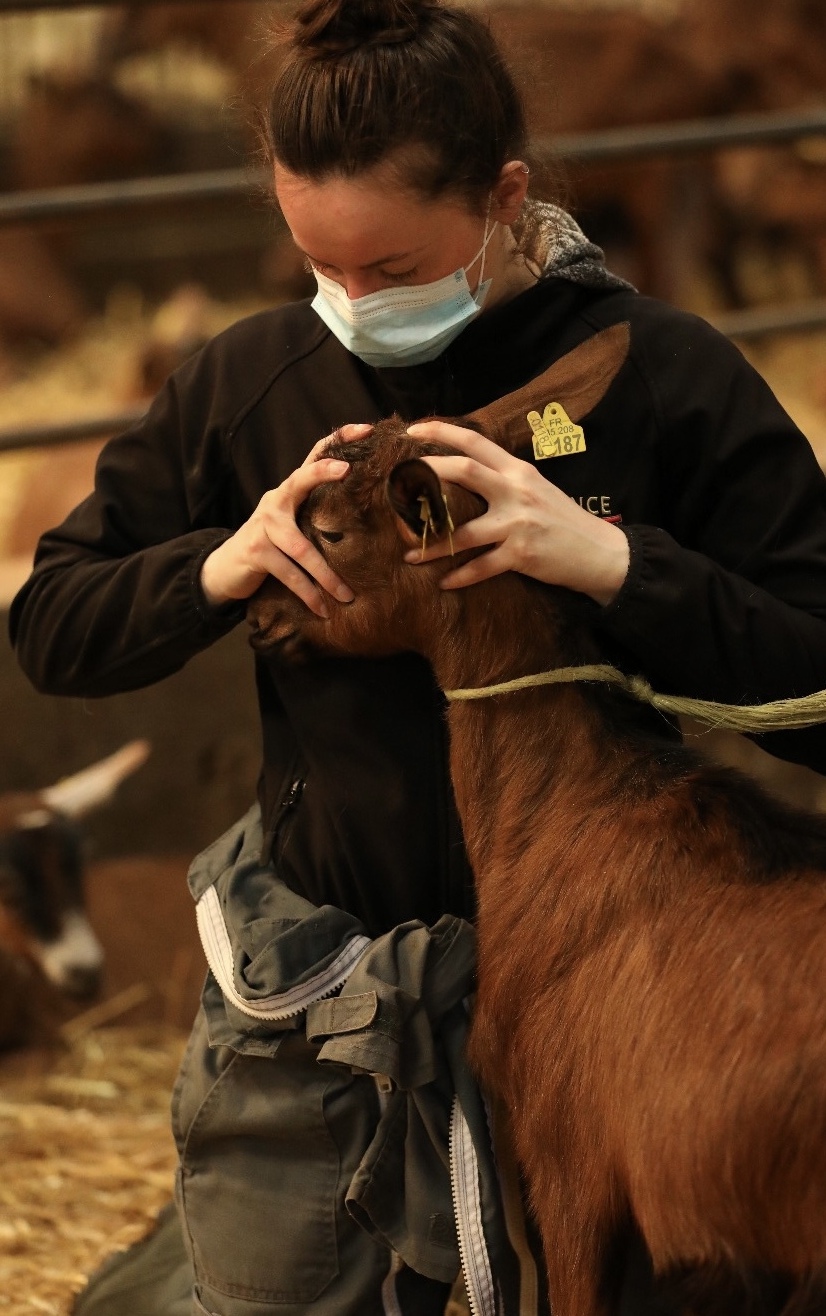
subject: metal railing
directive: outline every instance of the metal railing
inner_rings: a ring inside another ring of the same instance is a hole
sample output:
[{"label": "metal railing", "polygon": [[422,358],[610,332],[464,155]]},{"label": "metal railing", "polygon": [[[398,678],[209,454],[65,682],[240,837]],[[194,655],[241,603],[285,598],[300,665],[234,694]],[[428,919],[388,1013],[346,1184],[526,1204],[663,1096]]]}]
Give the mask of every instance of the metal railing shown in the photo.
[{"label": "metal railing", "polygon": [[[146,413],[146,406],[132,406],[109,414],[66,422],[46,423],[0,428],[0,453],[33,447],[54,446],[120,433],[140,421]],[[775,333],[826,327],[826,297],[781,308],[754,308],[726,313],[713,321],[717,329],[732,339],[748,339]]]},{"label": "metal railing", "polygon": [[128,408],[109,414],[66,422],[47,423],[0,428],[0,453],[34,447],[55,446],[100,437],[107,437],[125,430],[142,419],[146,412],[146,406]]},{"label": "metal railing", "polygon": [[[9,13],[15,13],[26,14],[49,9],[71,9],[107,7],[113,7],[119,4],[122,0],[0,0],[0,14]],[[177,0],[184,4],[187,0]]]},{"label": "metal railing", "polygon": [[[634,159],[651,155],[702,152],[733,146],[753,146],[800,141],[813,136],[826,137],[826,108],[794,113],[763,113],[691,120],[676,123],[557,136],[532,143],[539,158],[557,156],[583,163]],[[99,212],[123,211],[150,206],[211,201],[269,193],[270,179],[265,169],[230,168],[215,170],[0,194],[0,224],[44,221]]]},{"label": "metal railing", "polygon": [[149,207],[199,203],[249,197],[256,192],[265,197],[269,189],[269,177],[264,171],[241,168],[221,169],[43,189],[20,191],[0,195],[0,225],[45,222],[61,219],[134,210]]},{"label": "metal railing", "polygon": [[[661,125],[606,130],[584,134],[563,135],[533,143],[537,156],[559,156],[576,163],[629,160],[653,155],[706,152],[727,147],[787,143],[826,135],[826,108],[795,112],[750,114],[691,120]],[[190,205],[258,196],[262,201],[269,195],[270,180],[265,170],[249,168],[232,168],[4,194],[0,194],[0,225],[46,222],[55,220],[172,205]],[[826,297],[791,306],[760,308],[720,314],[713,322],[727,336],[743,340],[781,332],[806,331],[826,325]],[[116,414],[58,424],[0,428],[0,452],[34,446],[60,444],[117,432],[135,422],[144,412],[132,408]],[[81,0],[0,0],[0,12],[81,5]]]}]

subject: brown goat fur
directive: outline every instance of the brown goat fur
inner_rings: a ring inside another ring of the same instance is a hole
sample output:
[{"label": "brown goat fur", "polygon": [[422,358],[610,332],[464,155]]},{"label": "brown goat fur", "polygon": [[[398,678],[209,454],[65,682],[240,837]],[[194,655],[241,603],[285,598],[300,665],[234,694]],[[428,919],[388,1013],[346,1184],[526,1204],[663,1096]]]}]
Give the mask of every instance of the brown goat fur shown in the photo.
[{"label": "brown goat fur", "polygon": [[[638,1227],[659,1275],[704,1272],[735,1283],[751,1272],[774,1272],[790,1311],[824,1310],[806,1301],[826,1271],[826,821],[780,806],[735,772],[710,766],[656,726],[656,716],[601,686],[553,685],[450,706],[451,772],[478,894],[479,973],[469,1057],[482,1085],[505,1109],[542,1238],[555,1316],[603,1316],[615,1310],[608,1274],[621,1239]],[[439,590],[438,581],[457,559],[407,564],[403,554],[421,539],[421,496],[427,498],[437,536],[448,534],[440,483],[400,421],[379,423],[371,438],[331,449],[352,463],[346,478],[315,490],[300,514],[300,525],[357,596],[349,606],[329,600],[330,619],[319,619],[276,581],[268,581],[248,608],[254,647],[274,660],[295,660],[304,650],[364,655],[415,649],[428,659],[442,688],[476,686],[595,658],[595,646],[575,597],[511,573],[461,590]],[[478,513],[479,499],[459,487],[444,489],[456,526]],[[729,1312],[752,1310],[740,1299],[723,1304]],[[712,1310],[692,1302],[670,1311]]]}]

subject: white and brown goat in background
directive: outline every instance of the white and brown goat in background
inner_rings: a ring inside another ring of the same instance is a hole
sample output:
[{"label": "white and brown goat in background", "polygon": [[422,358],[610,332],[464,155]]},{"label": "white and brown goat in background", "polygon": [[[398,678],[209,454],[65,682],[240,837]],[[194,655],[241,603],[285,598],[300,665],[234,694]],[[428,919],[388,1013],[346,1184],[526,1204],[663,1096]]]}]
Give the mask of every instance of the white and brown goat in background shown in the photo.
[{"label": "white and brown goat in background", "polygon": [[121,782],[144,762],[150,750],[147,741],[136,740],[99,762],[42,790],[27,792],[10,792],[0,795],[0,947],[10,955],[33,961],[53,985],[66,995],[89,996],[98,988],[103,963],[103,950],[86,914],[83,887],[83,853],[79,821],[109,800]]},{"label": "white and brown goat in background", "polygon": [[[826,820],[780,806],[738,773],[710,765],[680,744],[653,734],[629,699],[602,686],[549,685],[450,706],[451,772],[478,893],[479,974],[469,1056],[482,1085],[506,1112],[543,1243],[555,1316],[603,1316],[618,1309],[613,1264],[630,1230],[642,1233],[658,1277],[690,1277],[693,1297],[675,1297],[668,1312],[754,1311],[751,1289],[767,1276],[775,1310],[823,1312],[826,1271]],[[372,438],[327,449],[352,464],[345,479],[315,489],[300,515],[301,526],[357,597],[322,621],[275,581],[268,581],[248,608],[254,648],[274,661],[293,661],[313,652],[373,656],[413,649],[429,659],[441,688],[481,686],[562,665],[594,661],[596,646],[565,593],[511,572],[459,591],[438,589],[451,558],[409,565],[403,555],[423,539],[422,498],[429,508],[430,534],[446,536],[450,527],[439,481],[420,455],[438,448],[417,443],[393,420],[378,424]],[[474,415],[484,431],[504,444],[540,396],[560,401],[573,420],[587,414],[607,387],[628,349],[622,325],[588,341],[526,390]],[[456,526],[480,513],[480,498],[452,484],[444,489]]]}]

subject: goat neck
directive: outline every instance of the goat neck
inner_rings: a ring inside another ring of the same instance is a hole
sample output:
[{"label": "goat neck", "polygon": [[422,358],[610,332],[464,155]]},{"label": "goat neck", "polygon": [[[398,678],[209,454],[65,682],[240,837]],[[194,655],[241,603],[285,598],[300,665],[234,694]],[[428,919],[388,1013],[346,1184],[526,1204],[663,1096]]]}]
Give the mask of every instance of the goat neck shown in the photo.
[{"label": "goat neck", "polygon": [[[560,684],[532,688],[449,705],[451,771],[470,858],[477,876],[495,869],[497,884],[517,870],[538,818],[564,817],[566,825],[555,830],[563,849],[566,831],[618,790],[629,773],[636,777],[640,751],[640,719],[648,715],[633,707],[623,717],[624,697],[578,684]],[[588,632],[572,624],[566,592],[543,587],[511,574],[465,590],[460,624],[430,638],[424,650],[441,687],[484,686],[560,666],[575,666],[600,659]],[[662,752],[663,744],[656,740],[654,754]]]}]

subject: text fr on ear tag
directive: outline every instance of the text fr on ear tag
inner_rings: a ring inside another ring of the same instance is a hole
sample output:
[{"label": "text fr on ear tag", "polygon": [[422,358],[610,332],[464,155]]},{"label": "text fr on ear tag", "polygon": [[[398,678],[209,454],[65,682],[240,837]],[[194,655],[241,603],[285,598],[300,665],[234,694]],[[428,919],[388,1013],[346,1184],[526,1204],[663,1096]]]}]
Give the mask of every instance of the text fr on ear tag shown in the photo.
[{"label": "text fr on ear tag", "polygon": [[555,401],[546,405],[542,414],[532,409],[526,416],[533,435],[533,450],[535,458],[540,460],[574,454],[587,450],[583,428],[571,421],[561,403]]}]

